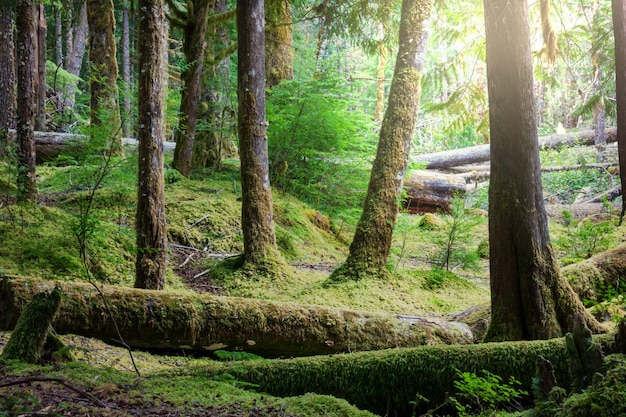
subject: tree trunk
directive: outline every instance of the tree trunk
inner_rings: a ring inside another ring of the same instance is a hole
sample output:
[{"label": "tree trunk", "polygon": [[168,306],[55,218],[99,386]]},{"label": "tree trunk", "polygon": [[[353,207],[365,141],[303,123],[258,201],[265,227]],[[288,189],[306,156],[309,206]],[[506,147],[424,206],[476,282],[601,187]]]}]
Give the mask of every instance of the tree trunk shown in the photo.
[{"label": "tree trunk", "polygon": [[487,41],[487,74],[489,95],[491,146],[491,180],[489,192],[490,279],[491,285],[492,319],[484,340],[494,341],[555,338],[562,336],[568,327],[568,318],[577,313],[583,314],[593,332],[602,332],[600,325],[586,311],[580,300],[561,275],[549,238],[547,218],[543,200],[536,121],[536,107],[534,98],[528,17],[528,4],[526,0],[515,0],[504,2],[497,0],[485,0],[485,18]]},{"label": "tree trunk", "polygon": [[37,75],[35,83],[36,104],[35,125],[35,130],[44,131],[46,124],[46,92],[47,88],[46,83],[46,50],[47,22],[43,2],[37,5],[37,53],[36,57],[37,67]]},{"label": "tree trunk", "polygon": [[291,0],[265,0],[266,36],[266,47],[265,56],[266,78],[266,86],[269,90],[284,80],[289,80],[293,78],[293,66],[294,58],[292,46],[292,27],[291,4]]},{"label": "tree trunk", "polygon": [[29,363],[37,363],[41,357],[43,347],[46,342],[50,327],[58,311],[61,304],[61,291],[55,288],[48,292],[41,292],[34,295],[29,303],[25,306],[5,347],[1,356],[5,359],[14,359]]},{"label": "tree trunk", "polygon": [[34,83],[36,67],[36,19],[35,6],[33,0],[19,0],[16,13],[17,33],[17,121],[17,137],[18,149],[17,200],[35,202],[37,192],[36,188],[34,132],[35,114],[35,88]]},{"label": "tree trunk", "polygon": [[398,56],[390,91],[388,108],[381,126],[377,154],[373,165],[363,211],[354,236],[346,262],[331,274],[329,281],[340,281],[346,279],[358,280],[367,276],[380,276],[385,274],[392,237],[410,146],[418,116],[420,96],[420,84],[428,35],[427,24],[432,7],[432,0],[404,0],[402,4]]},{"label": "tree trunk", "polygon": [[61,6],[57,6],[54,8],[55,14],[55,62],[58,67],[63,67],[63,10]]},{"label": "tree trunk", "polygon": [[276,248],[276,242],[269,174],[266,110],[265,103],[265,76],[264,53],[265,49],[264,32],[264,15],[263,0],[237,0],[238,62],[238,128],[241,169],[242,197],[242,226],[244,238],[244,259],[247,264],[262,264],[271,251]]},{"label": "tree trunk", "polygon": [[376,103],[375,110],[374,121],[378,123],[382,122],[384,114],[385,84],[385,71],[387,60],[387,49],[384,40],[384,26],[382,22],[378,22],[378,55],[377,78]]},{"label": "tree trunk", "polygon": [[[615,70],[617,118],[617,137],[620,173],[620,181],[622,190],[626,189],[626,73],[623,68],[626,68],[626,6],[624,0],[612,0],[612,14],[615,44]],[[623,197],[620,218],[620,225],[626,212],[626,198]]]},{"label": "tree trunk", "polygon": [[165,274],[167,265],[166,252],[167,235],[165,213],[163,144],[165,136],[164,78],[166,71],[164,56],[165,42],[165,18],[163,0],[139,0],[139,8],[138,47],[139,51],[138,86],[138,95],[140,99],[138,105],[138,149],[139,171],[138,198],[136,218],[137,248],[135,287],[153,289],[163,289],[165,282]]},{"label": "tree trunk", "polygon": [[117,82],[118,74],[118,67],[116,59],[116,41],[114,32],[116,25],[115,21],[113,0],[87,0],[87,17],[89,29],[89,57],[91,74],[90,79],[90,118],[92,127],[98,129],[98,132],[93,132],[93,137],[101,137],[105,139],[105,145],[115,153],[121,152],[121,125]]},{"label": "tree trunk", "polygon": [[412,214],[423,213],[433,213],[439,211],[448,213],[451,209],[452,202],[455,196],[463,197],[467,190],[467,184],[465,178],[460,175],[445,174],[431,171],[418,170],[410,172],[409,177],[404,184],[404,190],[407,196],[404,203],[407,210]]},{"label": "tree trunk", "polygon": [[122,69],[123,91],[123,114],[122,118],[123,122],[122,127],[122,133],[124,137],[131,137],[131,132],[132,118],[133,114],[131,104],[131,94],[132,90],[131,85],[131,71],[130,48],[130,14],[128,1],[124,1],[122,5],[122,32],[121,36],[122,54]]},{"label": "tree trunk", "polygon": [[0,42],[3,46],[0,50],[0,108],[4,110],[0,112],[0,158],[8,155],[8,145],[9,145],[7,133],[9,129],[15,127],[15,112],[16,106],[15,87],[15,69],[13,25],[13,9],[7,4],[3,3],[0,7]]},{"label": "tree trunk", "polygon": [[[117,286],[103,286],[101,290],[117,320],[120,332],[125,342],[134,347],[158,349],[188,349],[206,351],[219,349],[242,350],[272,357],[306,356],[435,344],[472,344],[472,336],[468,326],[458,322],[336,309],[335,308],[200,294],[186,294],[163,291],[149,291]],[[63,304],[53,324],[57,333],[69,333],[98,338],[109,342],[119,337],[100,295],[90,284],[65,282],[59,284],[65,295]],[[36,293],[54,286],[54,282],[25,279],[2,278],[0,282],[0,329],[9,329],[13,327],[25,305]]]},{"label": "tree trunk", "polygon": [[187,24],[184,33],[183,45],[187,66],[182,75],[183,79],[183,85],[179,116],[179,122],[175,137],[176,147],[174,154],[172,166],[185,176],[189,177],[191,173],[194,144],[198,115],[198,108],[203,71],[206,52],[206,43],[208,15],[212,9],[212,3],[207,0],[200,0],[195,2],[191,15],[188,8]]},{"label": "tree trunk", "polygon": [[[426,164],[425,169],[443,169],[482,162],[486,162],[490,160],[490,145],[479,145],[475,146],[445,151],[418,155],[411,157],[411,162]],[[544,136],[539,138],[539,143],[540,149],[556,149],[567,146],[582,145],[594,145],[596,134],[594,129],[566,134],[556,134]],[[616,142],[616,128],[609,128],[605,131],[607,142]]]}]

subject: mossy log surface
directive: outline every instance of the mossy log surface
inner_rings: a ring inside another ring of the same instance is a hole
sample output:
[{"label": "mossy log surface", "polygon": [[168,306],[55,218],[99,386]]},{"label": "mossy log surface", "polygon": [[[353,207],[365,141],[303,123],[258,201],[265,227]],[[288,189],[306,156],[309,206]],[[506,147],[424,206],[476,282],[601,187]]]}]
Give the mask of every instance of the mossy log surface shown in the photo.
[{"label": "mossy log surface", "polygon": [[43,347],[46,342],[52,321],[55,315],[58,311],[61,303],[61,292],[57,289],[52,289],[52,291],[39,292],[33,296],[30,302],[24,307],[23,312],[19,317],[9,340],[1,356],[6,359],[15,359],[30,363],[37,363],[41,356]]},{"label": "mossy log surface", "polygon": [[[454,395],[455,369],[479,374],[483,369],[499,376],[506,382],[511,375],[523,383],[520,388],[532,393],[532,380],[536,373],[536,362],[539,354],[553,365],[556,379],[560,386],[569,386],[571,381],[569,373],[569,359],[564,338],[550,340],[491,343],[475,345],[429,346],[319,357],[297,358],[278,361],[247,361],[209,369],[210,376],[228,373],[238,380],[258,384],[260,391],[279,396],[291,396],[310,392],[333,395],[345,399],[360,408],[369,410],[380,415],[400,416],[421,415],[429,409],[433,409],[443,402],[447,394]],[[410,402],[415,401],[417,393],[427,398],[429,403],[420,402],[414,411]],[[611,345],[611,335],[594,338],[606,345]]]},{"label": "mossy log surface", "polygon": [[[344,310],[315,306],[230,297],[218,297],[209,295],[143,290],[125,287],[103,286],[102,290],[107,299],[125,342],[131,346],[145,348],[212,350],[217,349],[242,350],[268,357],[302,356],[372,350],[433,344],[472,343],[472,335],[467,326],[461,323]],[[57,286],[61,287],[66,297],[53,325],[57,333],[71,333],[110,341],[119,339],[102,299],[91,285],[85,283],[55,282],[30,279],[2,277],[0,281],[0,328],[7,330],[13,328],[22,310],[35,293]]]}]

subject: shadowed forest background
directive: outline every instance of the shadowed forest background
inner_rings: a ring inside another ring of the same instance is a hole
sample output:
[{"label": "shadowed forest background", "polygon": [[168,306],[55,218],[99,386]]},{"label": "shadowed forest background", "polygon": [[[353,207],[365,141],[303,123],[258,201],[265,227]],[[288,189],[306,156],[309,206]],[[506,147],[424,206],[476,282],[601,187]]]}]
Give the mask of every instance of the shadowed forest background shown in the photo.
[{"label": "shadowed forest background", "polygon": [[88,0],[68,2],[17,0],[0,3],[0,327],[0,415],[169,415],[212,416],[623,415],[625,270],[622,188],[626,147],[624,30],[622,1],[532,2],[478,2],[414,0],[362,1]]}]

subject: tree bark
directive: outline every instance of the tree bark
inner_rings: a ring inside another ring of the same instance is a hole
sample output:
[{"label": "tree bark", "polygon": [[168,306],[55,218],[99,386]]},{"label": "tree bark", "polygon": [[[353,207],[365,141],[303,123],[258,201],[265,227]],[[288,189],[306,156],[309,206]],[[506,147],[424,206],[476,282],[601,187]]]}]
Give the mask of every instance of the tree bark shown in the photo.
[{"label": "tree bark", "polygon": [[[469,326],[458,322],[346,310],[317,306],[303,306],[298,304],[200,294],[185,294],[162,291],[151,291],[104,285],[101,289],[116,319],[124,341],[132,347],[160,349],[188,349],[206,351],[219,349],[242,350],[270,357],[303,356],[437,344],[473,343]],[[53,325],[57,333],[71,333],[111,341],[119,338],[100,295],[89,283],[57,283],[65,294],[64,301]],[[53,282],[28,279],[0,278],[0,328],[9,329],[13,327],[25,305],[36,293],[54,286]]]},{"label": "tree bark", "polygon": [[138,198],[136,218],[137,250],[135,286],[139,288],[162,289],[165,283],[167,239],[165,211],[164,176],[164,162],[163,145],[165,137],[164,74],[166,74],[164,54],[165,46],[165,17],[163,0],[139,0],[139,40],[138,95],[140,99],[138,105]]},{"label": "tree bark", "polygon": [[35,105],[35,88],[34,83],[36,67],[36,21],[35,6],[33,0],[18,0],[16,16],[17,30],[17,62],[17,129],[16,134],[18,146],[17,151],[18,155],[17,200],[35,202],[37,193],[35,167],[36,162],[34,141]]},{"label": "tree bark", "polygon": [[[620,181],[622,190],[626,189],[626,84],[626,73],[623,68],[626,68],[626,6],[624,0],[612,0],[612,14],[615,45],[615,70],[617,118],[617,137],[620,172]],[[623,198],[620,216],[620,225],[626,212],[626,198]]]},{"label": "tree bark", "polygon": [[292,46],[292,27],[291,4],[291,0],[265,0],[265,7],[266,29],[266,47],[265,56],[266,78],[266,86],[269,90],[284,80],[289,80],[293,78],[293,66],[294,58]]},{"label": "tree bark", "polygon": [[398,203],[402,188],[411,141],[414,133],[418,115],[420,96],[420,85],[428,35],[428,21],[432,7],[432,0],[404,0],[402,6],[399,39],[399,47],[396,65],[389,95],[389,104],[383,120],[380,133],[377,153],[372,169],[363,212],[357,226],[346,262],[331,274],[329,281],[339,281],[347,279],[359,280],[367,276],[383,276],[386,272],[386,264],[391,245],[392,235],[398,209]]},{"label": "tree bark", "polygon": [[0,50],[0,108],[4,110],[0,112],[0,157],[8,155],[8,148],[9,144],[7,135],[8,129],[15,127],[15,112],[16,108],[15,85],[15,68],[13,27],[14,21],[12,8],[3,2],[0,6],[0,42],[3,46]]},{"label": "tree bark", "polygon": [[90,118],[92,127],[104,129],[93,133],[94,137],[104,137],[106,141],[105,145],[118,154],[121,150],[121,123],[119,105],[119,99],[117,83],[118,73],[118,67],[116,57],[116,41],[114,32],[116,25],[115,21],[113,0],[87,0],[87,16],[89,31],[89,41],[90,81]]},{"label": "tree bark", "polygon": [[207,44],[206,40],[208,23],[208,16],[212,9],[212,3],[207,0],[200,0],[195,2],[192,11],[187,10],[187,26],[184,31],[183,48],[187,62],[187,66],[182,75],[183,79],[183,85],[179,116],[179,122],[175,137],[176,146],[172,166],[185,176],[189,177],[191,173],[193,153],[197,122],[200,93]]},{"label": "tree bark", "polygon": [[383,22],[378,22],[378,49],[377,47],[378,54],[377,77],[376,101],[374,121],[378,123],[382,122],[384,114],[385,84],[385,72],[387,61],[387,48],[384,42],[385,30]]},{"label": "tree bark", "polygon": [[242,226],[244,238],[244,261],[251,264],[261,264],[276,246],[272,201],[269,175],[267,126],[265,100],[265,74],[264,53],[265,49],[264,30],[264,15],[263,0],[237,0],[238,61],[238,128],[241,169],[242,197]]},{"label": "tree bark", "polygon": [[450,211],[452,202],[455,196],[463,197],[467,190],[467,184],[465,178],[460,175],[454,175],[422,170],[410,171],[408,179],[404,182],[404,190],[407,196],[405,203],[406,209],[411,213],[431,213],[439,211],[446,212]]},{"label": "tree bark", "polygon": [[489,97],[491,146],[491,180],[489,192],[489,209],[490,272],[492,316],[485,340],[494,341],[555,338],[562,336],[568,328],[568,319],[576,313],[583,314],[590,328],[595,332],[601,332],[602,328],[592,316],[587,313],[580,300],[562,276],[549,239],[547,217],[543,201],[536,121],[536,106],[533,91],[533,81],[528,20],[528,4],[526,0],[514,0],[503,2],[496,0],[485,0],[485,20],[487,40],[487,73]]},{"label": "tree bark", "polygon": [[41,357],[43,348],[46,342],[51,325],[58,311],[61,304],[61,292],[56,288],[48,292],[41,292],[34,295],[31,300],[23,309],[12,333],[1,355],[5,359],[14,359],[30,363],[37,363]]},{"label": "tree bark", "polygon": [[[411,162],[426,164],[425,169],[443,169],[482,162],[486,162],[490,160],[490,145],[479,145],[470,147],[433,153],[422,154],[411,157]],[[539,138],[539,145],[540,149],[556,149],[567,146],[582,145],[590,146],[595,144],[595,139],[596,135],[594,130],[583,131],[565,134],[555,134],[542,137]],[[609,128],[605,131],[607,143],[616,141],[616,128]]]},{"label": "tree bark", "polygon": [[131,103],[131,70],[130,47],[130,20],[129,1],[124,1],[122,5],[122,32],[121,36],[122,54],[122,70],[123,92],[123,98],[122,133],[124,137],[131,137],[131,131],[132,119],[133,113]]},{"label": "tree bark", "polygon": [[44,131],[46,124],[46,94],[47,90],[46,75],[46,48],[47,26],[45,11],[43,3],[39,3],[37,6],[37,48],[36,60],[37,64],[37,75],[35,83],[36,104],[35,125],[35,130]]}]

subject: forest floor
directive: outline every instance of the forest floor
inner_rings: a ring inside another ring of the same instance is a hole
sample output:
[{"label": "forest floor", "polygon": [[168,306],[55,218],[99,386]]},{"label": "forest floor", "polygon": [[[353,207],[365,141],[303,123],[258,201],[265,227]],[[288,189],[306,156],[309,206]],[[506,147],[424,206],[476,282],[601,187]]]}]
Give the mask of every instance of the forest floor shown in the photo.
[{"label": "forest floor", "polygon": [[[463,235],[456,235],[450,274],[440,274],[433,270],[453,229],[452,217],[439,214],[432,219],[401,213],[397,221],[389,263],[390,280],[371,279],[332,286],[324,285],[329,273],[345,259],[355,220],[328,216],[284,193],[276,192],[274,201],[278,245],[290,268],[288,279],[265,282],[250,280],[225,281],[211,272],[218,261],[242,251],[239,195],[233,183],[237,170],[233,167],[206,178],[170,181],[166,186],[170,252],[166,289],[170,291],[193,291],[218,295],[249,297],[377,312],[440,317],[456,313],[489,301],[488,260],[477,254],[487,240],[486,198],[485,187],[468,196],[473,208],[461,215]],[[310,395],[290,398],[275,398],[237,385],[236,381],[209,381],[198,369],[211,366],[212,359],[189,356],[167,356],[133,352],[142,376],[136,375],[127,351],[96,340],[68,335],[63,337],[77,359],[76,363],[50,363],[43,366],[0,364],[0,416],[297,416],[372,416],[334,397]],[[41,203],[31,210],[12,204],[9,185],[0,166],[0,273],[49,279],[83,280],[85,269],[76,251],[76,226],[85,195],[80,181],[90,184],[82,166],[43,166],[37,169]],[[133,222],[136,174],[121,164],[97,192],[91,216],[95,220],[89,243],[95,263],[90,272],[103,283],[132,286],[134,251]],[[552,219],[550,230],[561,264],[570,263],[623,241],[624,228],[617,229],[610,214],[592,221]],[[554,173],[544,179],[545,194],[560,200],[586,188],[586,178],[597,174],[592,169],[584,172]],[[601,172],[598,189],[614,185],[614,176]],[[563,154],[548,154],[548,162],[563,163]],[[10,334],[0,332],[0,350]],[[599,190],[587,189],[590,195]]]}]

